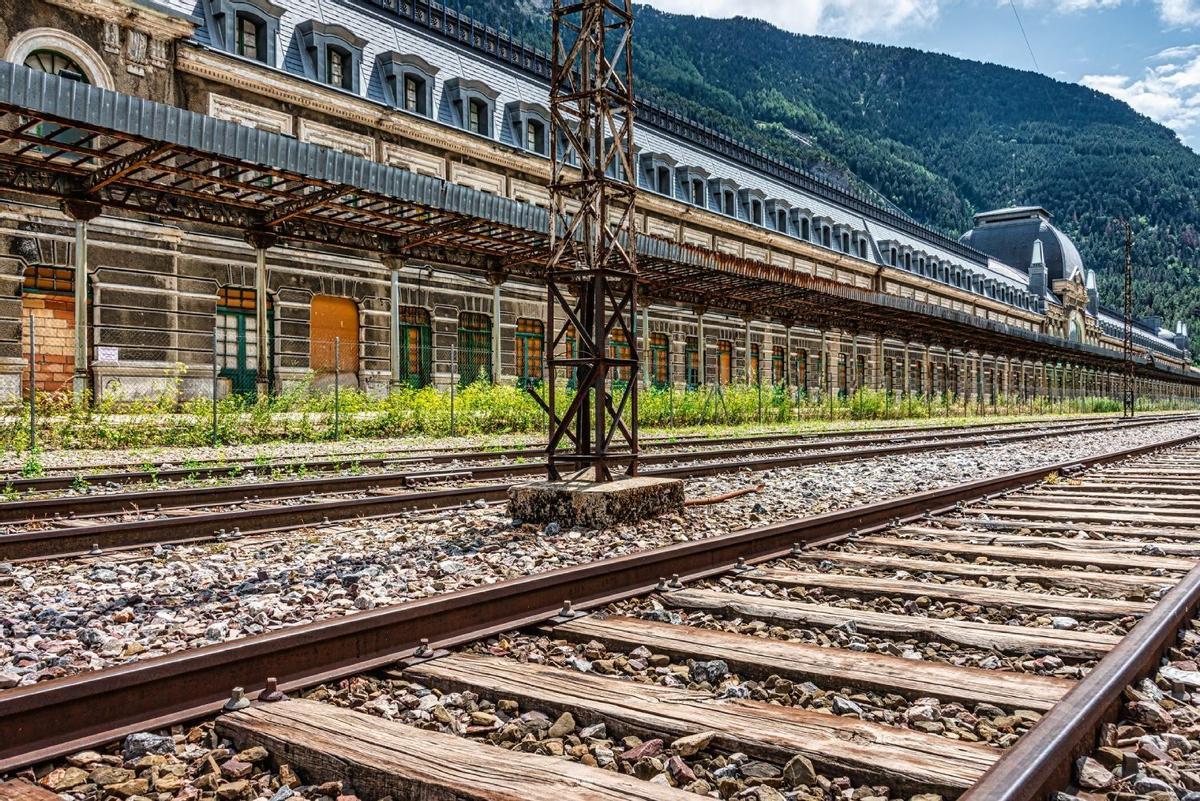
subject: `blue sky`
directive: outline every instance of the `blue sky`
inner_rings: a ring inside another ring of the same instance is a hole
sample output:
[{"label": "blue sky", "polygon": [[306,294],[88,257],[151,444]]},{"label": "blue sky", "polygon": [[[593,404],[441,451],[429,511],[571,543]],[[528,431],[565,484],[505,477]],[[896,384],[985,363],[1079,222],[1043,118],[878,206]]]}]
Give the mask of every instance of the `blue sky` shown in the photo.
[{"label": "blue sky", "polygon": [[1186,144],[1200,151],[1200,0],[1014,0],[1032,47],[1031,58],[1009,0],[645,0],[663,10],[717,17],[739,15],[759,17],[791,31],[833,35],[919,48],[1030,70],[1036,69],[1059,80],[1081,83],[1123,99],[1136,109],[1175,130]]}]

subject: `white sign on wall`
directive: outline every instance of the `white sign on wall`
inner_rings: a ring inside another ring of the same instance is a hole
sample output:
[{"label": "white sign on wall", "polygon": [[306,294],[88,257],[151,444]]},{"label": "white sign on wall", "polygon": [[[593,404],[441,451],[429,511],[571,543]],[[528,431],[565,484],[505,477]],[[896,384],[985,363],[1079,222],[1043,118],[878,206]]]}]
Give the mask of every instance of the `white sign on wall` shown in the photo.
[{"label": "white sign on wall", "polygon": [[119,362],[119,348],[108,346],[97,347],[97,360],[103,362]]}]

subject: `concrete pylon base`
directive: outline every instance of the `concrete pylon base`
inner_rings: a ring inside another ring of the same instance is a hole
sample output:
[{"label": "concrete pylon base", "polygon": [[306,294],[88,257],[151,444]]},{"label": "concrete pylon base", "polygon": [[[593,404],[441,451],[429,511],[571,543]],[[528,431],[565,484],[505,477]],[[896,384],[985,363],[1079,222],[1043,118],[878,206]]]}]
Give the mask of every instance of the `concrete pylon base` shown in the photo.
[{"label": "concrete pylon base", "polygon": [[557,522],[563,525],[596,528],[637,522],[665,514],[682,513],[684,506],[684,487],[683,480],[653,477],[626,477],[603,483],[597,483],[585,477],[566,480],[533,482],[512,487],[509,491],[509,512],[515,520],[540,523]]}]

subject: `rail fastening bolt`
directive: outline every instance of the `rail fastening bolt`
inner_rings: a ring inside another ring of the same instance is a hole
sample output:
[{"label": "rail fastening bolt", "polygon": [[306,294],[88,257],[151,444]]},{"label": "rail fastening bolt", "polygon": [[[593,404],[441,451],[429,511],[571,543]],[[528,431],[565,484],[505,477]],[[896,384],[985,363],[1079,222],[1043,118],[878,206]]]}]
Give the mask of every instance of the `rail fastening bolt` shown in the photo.
[{"label": "rail fastening bolt", "polygon": [[276,677],[268,677],[265,682],[265,687],[258,697],[258,700],[262,702],[276,702],[285,700],[289,697],[278,689]]},{"label": "rail fastening bolt", "polygon": [[224,711],[236,711],[250,707],[250,701],[245,695],[244,688],[240,687],[234,687],[231,691],[230,697],[223,707]]},{"label": "rail fastening bolt", "polygon": [[428,638],[421,638],[417,647],[414,649],[413,656],[418,657],[424,657],[429,655],[433,652],[430,647]]}]

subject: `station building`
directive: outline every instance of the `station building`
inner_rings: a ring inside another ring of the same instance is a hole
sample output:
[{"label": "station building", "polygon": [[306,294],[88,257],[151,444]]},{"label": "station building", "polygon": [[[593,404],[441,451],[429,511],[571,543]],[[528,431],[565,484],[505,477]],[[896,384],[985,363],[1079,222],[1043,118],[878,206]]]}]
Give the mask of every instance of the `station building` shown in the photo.
[{"label": "station building", "polygon": [[[84,385],[94,393],[150,394],[175,383],[187,394],[206,396],[215,364],[221,393],[253,393],[332,379],[378,394],[391,386],[476,380],[537,381],[543,376],[545,291],[537,276],[544,262],[550,168],[549,61],[545,54],[426,0],[0,0],[0,191],[0,392],[17,393],[33,336],[43,366],[33,379],[43,391]],[[1118,394],[1124,319],[1098,296],[1095,277],[1045,208],[1021,207],[983,213],[961,238],[948,237],[866,197],[830,184],[667,108],[640,101],[636,121],[639,250],[646,302],[637,329],[646,382],[658,386],[760,380],[818,393],[851,392],[858,386],[961,395]],[[1136,363],[1143,392],[1196,394],[1185,326],[1144,319],[1135,326]]]}]

